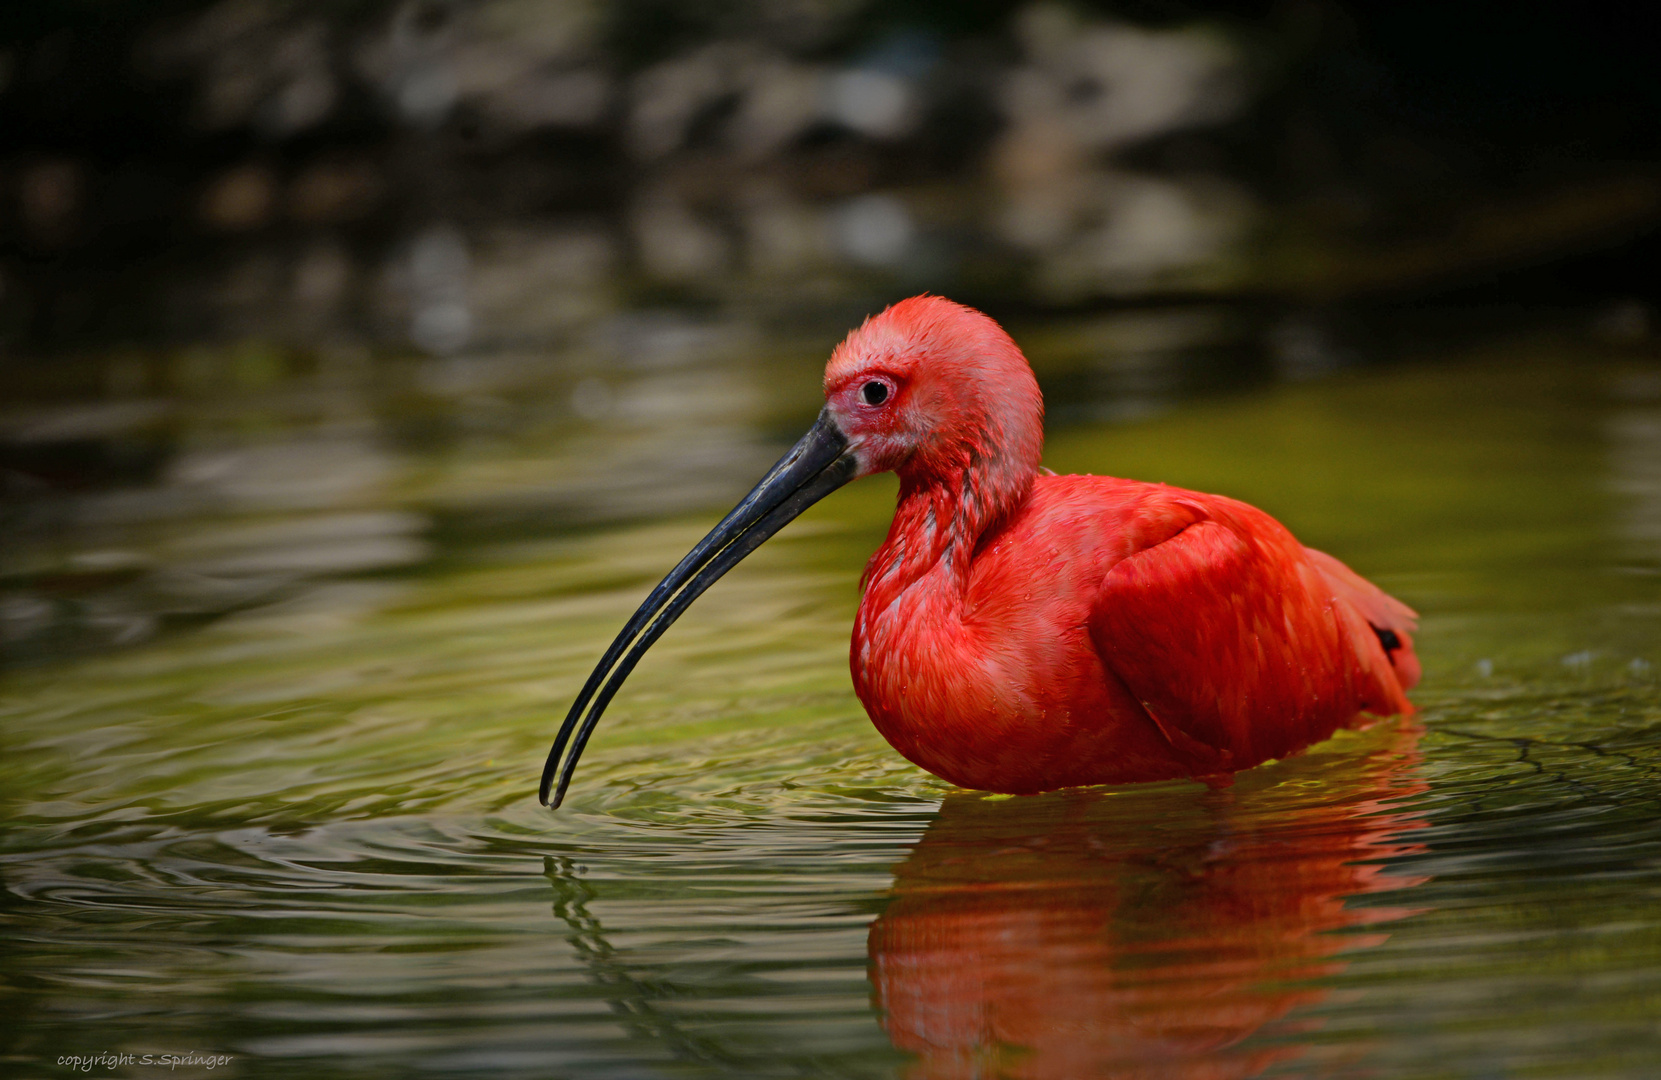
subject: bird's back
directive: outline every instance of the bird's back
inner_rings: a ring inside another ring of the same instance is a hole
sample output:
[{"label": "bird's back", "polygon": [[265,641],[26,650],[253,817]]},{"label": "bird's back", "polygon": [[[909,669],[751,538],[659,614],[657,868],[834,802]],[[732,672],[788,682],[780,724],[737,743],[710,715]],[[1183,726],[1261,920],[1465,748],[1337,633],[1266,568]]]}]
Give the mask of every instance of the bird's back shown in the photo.
[{"label": "bird's back", "polygon": [[1404,693],[1419,677],[1412,646],[1413,612],[1330,556],[1305,548],[1271,516],[1237,500],[1155,484],[1096,476],[1039,476],[1029,497],[1007,523],[983,539],[968,580],[964,617],[994,649],[1001,642],[1024,642],[1031,664],[1075,676],[1090,666],[1081,649],[1087,645],[1101,669],[1091,675],[1115,685],[1092,705],[1127,695],[1168,747],[1178,775],[1220,775],[1296,751],[1364,718],[1412,712]]}]

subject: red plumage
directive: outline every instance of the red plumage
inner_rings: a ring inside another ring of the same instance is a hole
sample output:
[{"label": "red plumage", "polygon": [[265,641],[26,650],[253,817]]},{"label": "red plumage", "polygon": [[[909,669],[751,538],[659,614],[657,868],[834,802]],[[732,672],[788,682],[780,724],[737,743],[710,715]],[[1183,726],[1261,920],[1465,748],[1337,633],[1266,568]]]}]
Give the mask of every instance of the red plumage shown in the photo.
[{"label": "red plumage", "polygon": [[[861,473],[893,468],[902,482],[893,526],[868,566],[850,653],[855,690],[882,734],[909,760],[963,787],[1021,793],[1078,785],[1196,777],[1223,784],[1234,771],[1296,752],[1368,717],[1412,712],[1404,693],[1418,678],[1411,638],[1414,614],[1330,556],[1303,547],[1270,515],[1232,499],[1128,480],[1041,474],[1042,403],[1029,366],[1011,339],[986,316],[937,297],[919,297],[899,303],[851,334],[833,356],[826,373],[828,406],[860,455]],[[875,407],[861,400],[861,387],[881,378],[894,392]]]},{"label": "red plumage", "polygon": [[654,589],[610,646],[572,705],[545,763],[539,797],[558,806],[595,724],[638,660],[699,594],[808,506],[855,477],[894,470],[901,482],[890,534],[867,566],[850,650],[854,687],[879,730],[905,757],[956,784],[1019,794],[1077,785],[1194,777],[1222,785],[1237,771],[1294,752],[1371,716],[1412,712],[1404,693],[1419,677],[1411,639],[1414,614],[1329,556],[1304,548],[1269,515],[1232,499],[1135,481],[1041,473],[1043,402],[1031,369],[1010,336],[985,315],[935,296],[899,302],[852,333],[835,349],[825,372],[826,405],[812,428]]}]

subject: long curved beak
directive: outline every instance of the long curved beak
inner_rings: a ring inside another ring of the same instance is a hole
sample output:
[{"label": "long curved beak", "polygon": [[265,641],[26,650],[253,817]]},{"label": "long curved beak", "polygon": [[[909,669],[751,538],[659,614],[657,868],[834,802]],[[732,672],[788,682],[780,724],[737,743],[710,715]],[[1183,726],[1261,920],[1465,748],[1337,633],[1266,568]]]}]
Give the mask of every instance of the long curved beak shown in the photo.
[{"label": "long curved beak", "polygon": [[[602,713],[643,655],[694,600],[725,573],[810,506],[854,478],[859,466],[846,438],[825,409],[808,432],[767,473],[749,494],[704,537],[652,591],[614,640],[576,698],[550,750],[540,781],[539,800],[555,809],[561,804],[579,759]],[[550,789],[557,768],[560,776],[550,804]],[[569,741],[570,751],[558,769]]]}]

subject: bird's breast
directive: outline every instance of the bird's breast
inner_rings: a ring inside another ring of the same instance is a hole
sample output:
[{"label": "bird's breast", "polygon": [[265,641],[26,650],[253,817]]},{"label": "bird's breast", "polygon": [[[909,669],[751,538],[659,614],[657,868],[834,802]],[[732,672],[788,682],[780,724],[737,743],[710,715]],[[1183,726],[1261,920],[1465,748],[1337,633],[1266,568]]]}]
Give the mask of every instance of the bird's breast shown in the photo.
[{"label": "bird's breast", "polygon": [[920,573],[906,574],[887,549],[877,553],[853,630],[849,663],[856,692],[879,730],[906,758],[955,783],[988,790],[1025,791],[1112,779],[1121,774],[1114,760],[1125,760],[1124,779],[1180,774],[1166,745],[1139,705],[1104,666],[1089,636],[1090,611],[1107,571],[1129,549],[1106,521],[1076,514],[1036,531],[1019,522],[976,546],[972,559],[942,558]]}]

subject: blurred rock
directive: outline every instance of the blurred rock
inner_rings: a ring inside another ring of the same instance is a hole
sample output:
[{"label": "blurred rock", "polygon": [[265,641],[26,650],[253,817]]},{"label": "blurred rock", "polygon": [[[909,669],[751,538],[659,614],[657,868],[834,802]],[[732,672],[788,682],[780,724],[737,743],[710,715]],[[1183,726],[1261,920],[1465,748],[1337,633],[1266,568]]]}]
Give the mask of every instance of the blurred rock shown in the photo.
[{"label": "blurred rock", "polygon": [[745,241],[746,265],[753,274],[767,278],[795,276],[825,266],[832,252],[831,228],[818,208],[796,198],[777,182],[760,181],[747,186],[740,194],[739,214]]},{"label": "blurred rock", "polygon": [[[893,10],[869,0],[799,0],[719,6],[690,0],[371,0],[344,6],[286,0],[183,0],[148,12],[130,5],[106,19],[84,5],[38,5],[12,23],[20,40],[0,51],[0,84],[20,143],[10,163],[23,237],[36,248],[84,247],[89,258],[41,279],[0,252],[0,343],[100,332],[118,340],[162,332],[256,333],[305,342],[366,332],[435,353],[566,326],[575,316],[546,316],[504,284],[420,284],[408,261],[412,234],[445,220],[483,275],[491,237],[573,219],[609,232],[608,283],[562,284],[546,312],[668,286],[720,303],[778,303],[809,285],[820,298],[860,296],[877,268],[919,287],[1061,305],[1218,292],[1279,291],[1313,304],[1326,295],[1468,276],[1641,235],[1661,215],[1661,188],[1638,164],[1540,169],[1539,192],[1506,193],[1494,178],[1528,171],[1454,135],[1416,130],[1392,104],[1352,25],[1375,21],[1359,8],[1306,4],[1258,17],[1219,5],[1114,8],[1043,1]],[[320,228],[357,264],[386,268],[363,276],[362,303],[316,304],[317,289],[295,286]],[[76,46],[109,33],[133,70]],[[187,214],[218,237],[180,235],[175,219]],[[1594,333],[1621,338],[1619,318]],[[168,274],[142,270],[166,257]]]},{"label": "blurred rock", "polygon": [[314,243],[303,252],[294,267],[292,293],[297,322],[317,334],[325,333],[336,324],[345,304],[353,282],[354,268],[348,254],[339,244],[325,240]]},{"label": "blurred rock", "polygon": [[472,337],[474,320],[469,301],[471,261],[466,243],[459,231],[447,225],[431,227],[411,241],[407,257],[407,272],[409,315],[409,338],[418,347],[429,352],[443,354],[456,352],[467,344]]},{"label": "blurred rock", "polygon": [[627,133],[628,147],[637,158],[648,161],[663,157],[682,146],[698,113],[725,95],[735,95],[739,86],[738,71],[750,57],[750,50],[740,45],[719,44],[655,65],[636,76],[631,86]]},{"label": "blurred rock", "polygon": [[752,58],[735,74],[742,89],[739,103],[729,125],[728,140],[742,160],[759,161],[777,153],[809,128],[822,115],[824,74],[817,66],[798,63],[782,57],[762,55]]},{"label": "blurred rock", "polygon": [[827,83],[825,103],[825,117],[873,139],[893,140],[913,132],[922,117],[923,95],[919,87],[941,61],[940,43],[932,34],[917,30],[893,31],[860,57],[855,64],[835,73]]},{"label": "blurred rock", "polygon": [[457,37],[455,13],[450,5],[429,0],[407,0],[393,8],[389,17],[360,41],[354,55],[356,70],[376,89],[401,121],[422,130],[435,128],[448,117],[458,98],[459,86],[452,55]]},{"label": "blurred rock", "polygon": [[879,138],[894,138],[912,129],[916,119],[916,100],[910,83],[900,76],[877,70],[857,68],[838,72],[827,81],[825,107],[828,116],[857,132]]},{"label": "blurred rock", "polygon": [[271,219],[276,201],[276,178],[270,169],[262,165],[248,164],[231,169],[210,182],[202,195],[201,216],[211,227],[226,231],[247,231],[261,227]]},{"label": "blurred rock", "polygon": [[19,212],[26,232],[37,243],[53,246],[66,242],[73,234],[78,226],[85,194],[85,181],[82,168],[73,161],[60,159],[37,162],[24,169],[18,181]]},{"label": "blurred rock", "polygon": [[1211,292],[1233,286],[1245,275],[1239,260],[1256,214],[1250,197],[1224,181],[1210,178],[1175,180],[1113,170],[1097,170],[1063,186],[1024,192],[1006,207],[1005,223],[1013,238],[1038,247],[1045,257],[1038,269],[1037,285],[1049,298],[1062,301],[1098,293],[1132,295],[1161,290]]},{"label": "blurred rock", "polygon": [[324,23],[312,21],[295,27],[279,37],[270,56],[270,90],[257,115],[262,126],[280,136],[306,130],[323,121],[334,108],[337,92],[326,43],[328,30]]},{"label": "blurred rock", "polygon": [[1149,30],[1084,19],[1070,8],[1041,2],[1022,10],[1015,24],[1027,61],[1006,76],[1001,103],[1010,123],[991,152],[991,172],[1005,193],[998,224],[1005,240],[1039,256],[1037,284],[1044,296],[1063,301],[1101,292],[1123,295],[1161,289],[1210,290],[1233,284],[1240,276],[1235,260],[1255,216],[1254,199],[1237,185],[1213,175],[1157,176],[1110,165],[1112,154],[1151,137],[1222,122],[1237,114],[1249,99],[1240,55],[1226,39],[1203,30]]},{"label": "blurred rock", "polygon": [[1236,47],[1218,34],[1199,29],[1153,30],[1083,19],[1072,10],[1057,4],[1039,3],[1024,9],[1016,19],[1016,31],[1029,63],[1011,72],[1005,85],[1004,106],[1016,127],[1028,122],[1057,122],[1084,151],[1108,151],[1154,135],[1224,121],[1237,114],[1249,100],[1242,60]]},{"label": "blurred rock", "polygon": [[613,237],[596,227],[500,228],[481,238],[474,259],[469,293],[480,323],[496,341],[546,342],[609,313],[615,304],[612,288],[619,258]]},{"label": "blurred rock", "polygon": [[506,132],[517,133],[547,127],[581,128],[596,125],[607,116],[613,96],[612,79],[601,64],[597,41],[602,11],[600,4],[579,2],[543,3],[532,0],[497,0],[479,5],[466,15],[462,35],[452,57],[459,102],[471,105],[481,116]]},{"label": "blurred rock", "polygon": [[382,196],[385,184],[376,168],[365,160],[334,159],[317,162],[304,170],[288,185],[287,200],[289,214],[297,221],[308,224],[339,224],[361,218],[373,210]]},{"label": "blurred rock", "polygon": [[595,69],[547,70],[530,72],[482,97],[481,106],[484,114],[509,130],[516,132],[548,127],[592,127],[605,118],[611,103],[613,88],[605,74]]},{"label": "blurred rock", "polygon": [[222,0],[170,31],[157,34],[139,48],[139,66],[163,74],[189,73],[197,82],[197,122],[206,129],[217,130],[253,123],[276,136],[287,136],[312,128],[330,116],[340,91],[334,74],[330,24],[321,17],[306,15],[294,5],[256,0]]},{"label": "blurred rock", "polygon": [[853,262],[868,266],[889,268],[899,265],[912,248],[915,232],[912,215],[900,198],[885,194],[870,194],[851,200],[839,207],[832,216],[832,232],[837,249]]},{"label": "blurred rock", "polygon": [[646,274],[661,280],[681,283],[712,282],[727,269],[731,256],[731,243],[720,227],[697,214],[673,188],[663,186],[642,193],[632,210],[630,221],[640,265]]}]

